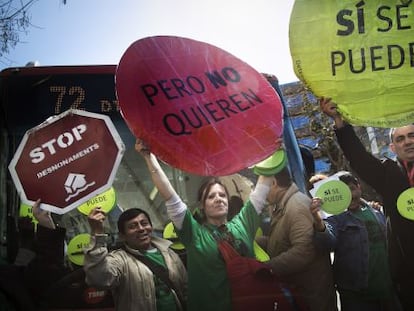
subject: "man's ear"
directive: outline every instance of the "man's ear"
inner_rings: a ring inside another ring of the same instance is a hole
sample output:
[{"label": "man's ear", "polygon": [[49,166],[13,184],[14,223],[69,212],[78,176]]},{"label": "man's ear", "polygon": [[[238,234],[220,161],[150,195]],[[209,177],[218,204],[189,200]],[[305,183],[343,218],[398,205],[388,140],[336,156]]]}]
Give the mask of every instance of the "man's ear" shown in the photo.
[{"label": "man's ear", "polygon": [[395,152],[395,146],[392,142],[391,144],[390,142],[389,147],[394,154]]}]

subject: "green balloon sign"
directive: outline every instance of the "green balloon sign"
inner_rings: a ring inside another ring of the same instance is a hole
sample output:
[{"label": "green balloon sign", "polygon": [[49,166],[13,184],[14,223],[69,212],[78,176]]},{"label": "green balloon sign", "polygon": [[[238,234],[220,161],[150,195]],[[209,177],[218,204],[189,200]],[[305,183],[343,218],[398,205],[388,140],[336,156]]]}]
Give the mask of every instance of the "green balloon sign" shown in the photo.
[{"label": "green balloon sign", "polygon": [[321,198],[322,202],[321,209],[327,213],[335,215],[341,213],[347,209],[351,202],[352,198],[351,191],[347,184],[339,180],[331,180],[324,183],[317,189],[315,196]]},{"label": "green balloon sign", "polygon": [[295,0],[290,19],[289,38],[292,61],[296,75],[316,96],[330,97],[336,103],[344,119],[355,125],[381,127],[387,128],[406,125],[414,121],[414,112],[413,108],[414,88],[412,84],[412,78],[414,67],[414,5],[411,0],[373,0],[367,1],[343,0],[339,1],[325,0],[312,1],[306,0]]}]

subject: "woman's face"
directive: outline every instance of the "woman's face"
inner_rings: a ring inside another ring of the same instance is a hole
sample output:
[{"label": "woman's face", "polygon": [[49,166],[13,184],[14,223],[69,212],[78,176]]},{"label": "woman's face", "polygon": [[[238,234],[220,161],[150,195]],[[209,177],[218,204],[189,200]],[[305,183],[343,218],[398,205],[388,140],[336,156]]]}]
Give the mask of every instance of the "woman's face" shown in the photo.
[{"label": "woman's face", "polygon": [[207,222],[215,224],[220,224],[227,219],[228,209],[228,198],[225,189],[222,185],[218,184],[214,184],[209,190],[207,194],[203,203],[203,207],[204,213],[207,219]]}]

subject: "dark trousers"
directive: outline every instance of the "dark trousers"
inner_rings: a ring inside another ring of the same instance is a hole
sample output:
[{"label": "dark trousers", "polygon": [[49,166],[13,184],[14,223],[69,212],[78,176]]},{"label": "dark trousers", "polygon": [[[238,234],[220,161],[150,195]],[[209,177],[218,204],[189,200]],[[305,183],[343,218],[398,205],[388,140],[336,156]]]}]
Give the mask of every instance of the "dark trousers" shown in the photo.
[{"label": "dark trousers", "polygon": [[[389,299],[380,300],[360,300],[353,298],[341,296],[340,295],[341,311],[404,311],[409,311],[402,308],[398,298],[394,296]],[[413,308],[409,310],[414,310]]]}]

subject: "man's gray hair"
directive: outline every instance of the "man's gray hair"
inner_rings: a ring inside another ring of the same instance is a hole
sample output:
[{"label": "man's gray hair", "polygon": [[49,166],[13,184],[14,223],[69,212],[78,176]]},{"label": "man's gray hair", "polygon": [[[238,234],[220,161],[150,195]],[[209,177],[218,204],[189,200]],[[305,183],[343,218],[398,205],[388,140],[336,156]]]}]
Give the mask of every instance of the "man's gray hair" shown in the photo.
[{"label": "man's gray hair", "polygon": [[[390,128],[388,136],[389,136],[389,140],[391,144],[393,141],[395,130],[399,128],[400,127],[393,127],[395,128]],[[410,123],[412,124],[411,125],[414,125],[414,123]],[[411,124],[406,124],[408,125],[406,126],[410,125]],[[402,125],[401,127],[403,127]]]},{"label": "man's gray hair", "polygon": [[389,136],[389,140],[391,144],[393,141],[394,131],[395,133],[396,128],[390,128],[388,136]]}]

